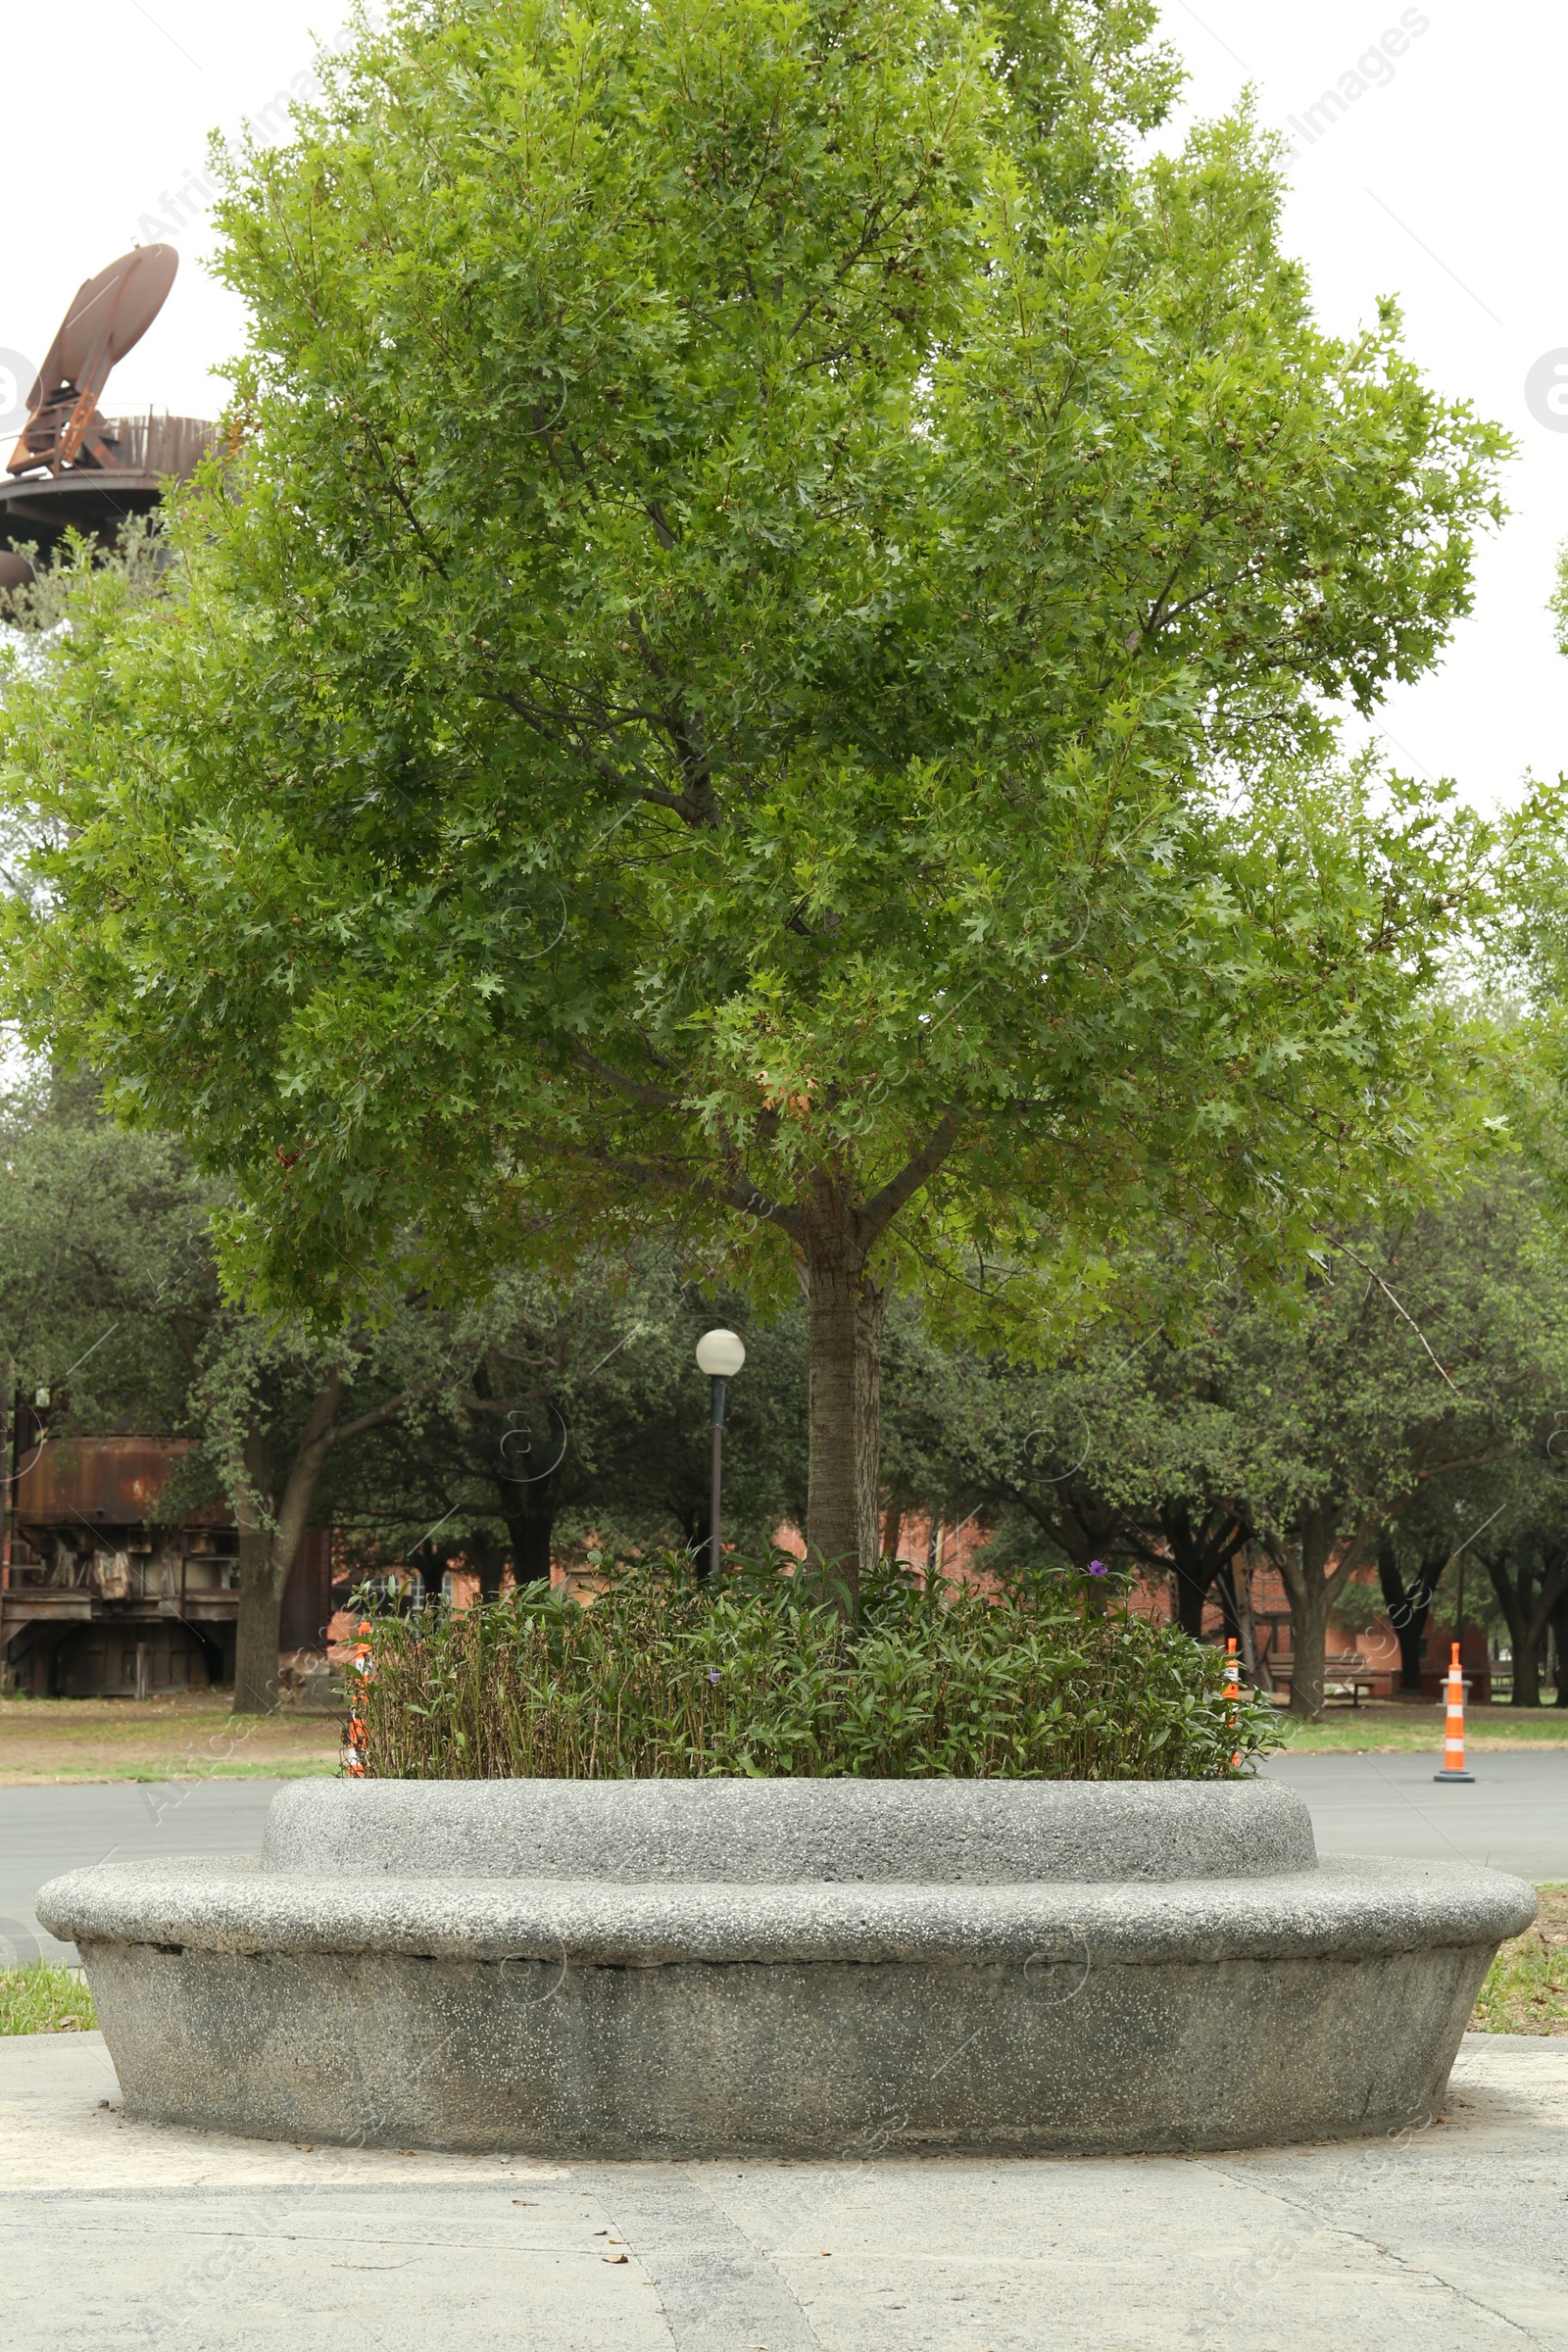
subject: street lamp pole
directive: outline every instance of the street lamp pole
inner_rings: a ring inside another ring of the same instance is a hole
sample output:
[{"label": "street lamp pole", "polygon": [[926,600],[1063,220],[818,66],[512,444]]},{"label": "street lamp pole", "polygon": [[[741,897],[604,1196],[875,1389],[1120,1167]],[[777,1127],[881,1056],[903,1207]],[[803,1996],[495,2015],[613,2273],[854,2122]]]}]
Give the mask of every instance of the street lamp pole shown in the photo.
[{"label": "street lamp pole", "polygon": [[710,1533],[707,1576],[716,1578],[720,1568],[721,1543],[722,1430],[727,1381],[743,1369],[746,1353],[744,1344],[735,1333],[721,1327],[705,1334],[696,1346],[698,1367],[710,1377]]}]

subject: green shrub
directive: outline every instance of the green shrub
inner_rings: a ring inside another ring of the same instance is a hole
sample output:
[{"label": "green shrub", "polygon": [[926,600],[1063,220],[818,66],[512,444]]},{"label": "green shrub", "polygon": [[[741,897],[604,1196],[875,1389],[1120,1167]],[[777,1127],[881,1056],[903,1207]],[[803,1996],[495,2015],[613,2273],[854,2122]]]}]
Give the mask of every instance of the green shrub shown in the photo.
[{"label": "green shrub", "polygon": [[713,1591],[697,1586],[682,1561],[618,1574],[589,1606],[554,1596],[370,1622],[371,1670],[362,1710],[367,1774],[391,1778],[811,1776],[1223,1779],[1278,1740],[1271,1709],[1249,1694],[1227,1701],[1222,1659],[1182,1633],[1116,1610],[1096,1616],[1043,1583],[990,1597],[964,1588],[931,1598],[886,1571],[873,1581],[858,1626],[796,1578],[742,1570]]}]

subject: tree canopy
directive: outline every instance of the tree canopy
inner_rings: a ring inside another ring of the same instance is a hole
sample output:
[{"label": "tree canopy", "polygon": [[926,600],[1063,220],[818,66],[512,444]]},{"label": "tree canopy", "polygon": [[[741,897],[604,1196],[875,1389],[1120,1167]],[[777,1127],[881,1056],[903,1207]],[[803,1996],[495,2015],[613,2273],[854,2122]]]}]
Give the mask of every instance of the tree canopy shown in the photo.
[{"label": "tree canopy", "polygon": [[1318,331],[1300,270],[1280,253],[1271,155],[1243,115],[1139,164],[1175,85],[1140,0],[1023,0],[998,13],[920,0],[660,2],[460,0],[360,33],[289,144],[246,159],[223,208],[223,274],[250,307],[228,463],[178,525],[165,596],[84,573],[45,674],[12,679],[4,725],[7,795],[54,823],[12,922],[14,1000],[37,1037],[106,1074],[120,1108],[173,1127],[240,1188],[230,1247],[272,1296],[325,1314],[401,1257],[452,1287],[575,1235],[674,1218],[696,1262],[778,1298],[799,1276],[810,1315],[808,1539],[830,1559],[875,1556],[879,1342],[889,1288],[1080,1257],[1154,1210],[1227,1230],[1256,1256],[1298,1249],[1350,1186],[1370,1196],[1409,1175],[1412,1132],[1459,1072],[1428,981],[1445,936],[1470,912],[1493,843],[1443,796],[1321,767],[1329,709],[1417,674],[1467,606],[1473,532],[1492,514],[1501,436],[1428,388],[1400,354],[1393,310],[1348,342]]},{"label": "tree canopy", "polygon": [[1231,1561],[1256,1544],[1280,1571],[1293,1616],[1292,1706],[1308,1717],[1321,1711],[1326,1629],[1358,1576],[1376,1561],[1394,1625],[1426,1609],[1451,1554],[1474,1534],[1474,1589],[1490,1573],[1508,1622],[1542,1631],[1568,1583],[1560,1423],[1568,1383],[1561,1241],[1540,1180],[1521,1153],[1512,1152],[1437,1206],[1328,1234],[1301,1297],[1286,1305],[1250,1291],[1232,1271],[1202,1285],[1178,1255],[1165,1265],[1165,1311],[1160,1312],[1156,1265],[1142,1308],[1104,1320],[1053,1362],[1031,1368],[960,1349],[928,1351],[921,1384],[930,1401],[932,1458],[946,1461],[954,1499],[986,1506],[1000,1528],[999,1561],[1019,1550],[1020,1524],[1081,1569],[1093,1554],[1174,1576],[1178,1617],[1196,1635],[1211,1585],[1228,1604]]}]

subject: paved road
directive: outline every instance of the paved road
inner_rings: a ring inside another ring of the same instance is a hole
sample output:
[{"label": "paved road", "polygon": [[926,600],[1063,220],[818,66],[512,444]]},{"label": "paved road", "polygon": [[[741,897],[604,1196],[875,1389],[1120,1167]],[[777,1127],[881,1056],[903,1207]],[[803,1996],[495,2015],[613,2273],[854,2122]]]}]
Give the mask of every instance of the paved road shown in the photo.
[{"label": "paved road", "polygon": [[1366,2142],[1176,2158],[997,2161],[885,2157],[838,2164],[723,2161],[610,2164],[281,2146],[126,2122],[99,2035],[0,2041],[0,2352],[1568,2352],[1568,2044],[1467,2039],[1439,2125]]},{"label": "paved road", "polygon": [[74,1960],[74,1947],[61,1945],[38,1926],[32,1907],[36,1889],[53,1876],[106,1859],[163,1858],[218,1852],[259,1852],[267,1810],[281,1782],[209,1781],[0,1788],[0,1967],[39,1957]]},{"label": "paved road", "polygon": [[1310,1755],[1269,1758],[1262,1769],[1298,1788],[1310,1806],[1318,1850],[1434,1860],[1459,1859],[1506,1870],[1535,1881],[1568,1881],[1568,1750],[1491,1751],[1471,1756],[1474,1784],[1438,1784],[1432,1777],[1441,1759],[1436,1754]]},{"label": "paved road", "polygon": [[[1326,1755],[1269,1759],[1265,1771],[1298,1787],[1311,1809],[1319,1850],[1489,1863],[1535,1880],[1568,1880],[1568,1750],[1478,1754],[1473,1786],[1435,1785],[1433,1759],[1423,1755]],[[75,1956],[41,1931],[31,1908],[37,1886],[60,1872],[105,1859],[259,1851],[266,1813],[278,1782],[114,1784],[46,1788],[0,1788],[0,1966],[42,1953],[57,1959]]]}]

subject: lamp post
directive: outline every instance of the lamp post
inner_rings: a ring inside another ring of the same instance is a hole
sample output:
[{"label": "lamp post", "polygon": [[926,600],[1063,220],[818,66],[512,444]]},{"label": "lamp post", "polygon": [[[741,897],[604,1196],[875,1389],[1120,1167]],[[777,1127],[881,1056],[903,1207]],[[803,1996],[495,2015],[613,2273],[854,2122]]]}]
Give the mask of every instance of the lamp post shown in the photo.
[{"label": "lamp post", "polygon": [[697,1342],[696,1354],[699,1369],[710,1376],[711,1459],[710,1480],[710,1538],[708,1575],[717,1578],[720,1561],[721,1467],[723,1414],[727,1380],[740,1372],[745,1362],[746,1350],[740,1337],[727,1329],[717,1328],[707,1333]]}]

